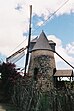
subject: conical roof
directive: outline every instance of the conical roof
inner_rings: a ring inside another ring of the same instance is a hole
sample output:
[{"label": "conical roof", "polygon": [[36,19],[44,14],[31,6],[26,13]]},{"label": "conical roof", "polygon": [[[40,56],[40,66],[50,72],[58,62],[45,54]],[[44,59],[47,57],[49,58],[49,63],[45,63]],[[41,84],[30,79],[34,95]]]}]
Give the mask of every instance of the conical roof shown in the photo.
[{"label": "conical roof", "polygon": [[51,45],[50,47],[49,42],[44,32],[42,30],[42,32],[37,40],[37,41],[32,50],[32,51],[39,50],[52,50]]}]

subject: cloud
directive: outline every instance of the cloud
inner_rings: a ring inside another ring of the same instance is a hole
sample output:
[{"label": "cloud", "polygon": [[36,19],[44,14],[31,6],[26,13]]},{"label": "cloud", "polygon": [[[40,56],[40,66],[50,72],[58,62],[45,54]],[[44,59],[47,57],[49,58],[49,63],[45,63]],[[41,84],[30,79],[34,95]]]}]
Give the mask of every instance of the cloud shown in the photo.
[{"label": "cloud", "polygon": [[[58,54],[61,55],[61,57],[63,57],[67,62],[69,62],[71,65],[74,66],[74,56],[71,55],[69,55],[69,53],[71,54],[74,54],[74,51],[73,52],[72,51],[70,51],[70,48],[72,48],[72,46],[74,45],[73,43],[72,45],[68,44],[66,45],[66,48],[63,47],[62,41],[57,37],[53,35],[50,35],[48,37],[49,40],[53,40],[56,43],[56,49],[55,49]],[[64,62],[60,57],[57,56],[55,53],[55,61],[56,61],[56,65],[58,69],[62,68],[61,69],[64,69],[64,68],[72,68]],[[67,51],[70,51],[70,52]],[[74,49],[74,47],[73,48]],[[69,49],[69,50],[68,49]],[[72,52],[72,53],[71,53]]]},{"label": "cloud", "polygon": [[[48,0],[46,3],[46,0],[28,0],[29,4],[32,4],[33,6],[33,14],[39,16],[39,17],[43,17],[45,21],[46,20],[53,14],[51,13],[53,13],[58,9],[60,10],[58,11],[57,12],[55,15],[57,16],[65,14],[71,14],[69,13],[74,12],[74,0],[69,0],[63,7],[62,5],[66,2],[64,1],[68,1],[66,0],[61,0],[63,1],[59,0],[54,0],[56,1],[52,0]],[[62,8],[60,9],[59,8],[62,6]]]},{"label": "cloud", "polygon": [[43,21],[41,21],[36,24],[39,26],[41,26],[43,23]]},{"label": "cloud", "polygon": [[[29,25],[28,27],[29,21],[29,5],[32,5],[33,7],[33,16],[36,15],[39,17],[42,17],[44,21],[45,20],[48,19],[49,16],[59,7],[64,3],[64,0],[60,1],[62,0],[48,0],[46,3],[46,0],[5,0],[7,1],[3,0],[0,0],[0,52],[5,55],[7,56],[11,54],[12,50],[14,50],[21,42],[25,40],[26,36],[25,34],[23,38],[23,32],[26,33],[28,32]],[[74,0],[69,0],[69,2],[61,9],[56,13],[57,16],[61,14],[67,13],[74,12]],[[61,40],[57,39],[56,38],[57,46],[59,46],[59,49],[57,47],[57,51],[60,50],[64,50],[65,51],[62,46]],[[18,5],[18,3],[20,7],[21,5],[21,10],[17,10],[15,9]],[[36,24],[40,26],[42,26],[40,25],[44,22],[42,21],[40,21],[40,22]],[[19,47],[19,48],[24,46],[26,45],[26,41]],[[70,46],[65,47],[69,53],[68,48],[66,47],[69,47]]]},{"label": "cloud", "polygon": [[[68,1],[66,0],[61,0],[63,1],[59,0],[55,0],[57,1],[52,0],[48,0],[46,3],[46,0],[40,0],[42,1],[38,0],[28,0],[29,4],[32,4],[33,6],[33,12],[38,15],[41,16],[43,13],[44,16],[48,16],[50,12],[51,14],[53,12],[61,6],[61,5],[65,3],[65,1]],[[67,4],[65,5],[60,9],[58,14],[63,13],[67,13],[71,11],[74,11],[74,0],[69,0]]]},{"label": "cloud", "polygon": [[73,54],[74,56],[74,42],[70,43],[66,45],[66,50],[68,54]]},{"label": "cloud", "polygon": [[[16,1],[18,0],[9,0],[5,1],[3,0],[1,1],[0,2],[0,52],[6,55],[9,55],[14,48],[20,43],[24,40],[25,40],[26,37],[24,36],[23,38],[23,31],[27,32],[28,28],[28,17],[21,12],[19,12],[15,10],[15,7],[17,3]],[[22,46],[25,46],[25,42],[24,45]]]},{"label": "cloud", "polygon": [[17,4],[15,8],[16,10],[21,11],[23,7],[21,6],[23,5]]}]

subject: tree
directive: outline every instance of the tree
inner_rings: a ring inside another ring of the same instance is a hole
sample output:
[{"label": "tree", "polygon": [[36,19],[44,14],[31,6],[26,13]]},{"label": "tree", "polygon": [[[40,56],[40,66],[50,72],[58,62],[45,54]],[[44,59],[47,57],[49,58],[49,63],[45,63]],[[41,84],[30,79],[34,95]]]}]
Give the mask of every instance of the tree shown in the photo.
[{"label": "tree", "polygon": [[16,65],[11,63],[6,63],[2,62],[4,63],[0,64],[0,70],[1,76],[2,86],[4,93],[5,97],[8,99],[10,99],[13,92],[13,88],[14,86],[15,80],[19,75],[18,71],[17,73]]}]

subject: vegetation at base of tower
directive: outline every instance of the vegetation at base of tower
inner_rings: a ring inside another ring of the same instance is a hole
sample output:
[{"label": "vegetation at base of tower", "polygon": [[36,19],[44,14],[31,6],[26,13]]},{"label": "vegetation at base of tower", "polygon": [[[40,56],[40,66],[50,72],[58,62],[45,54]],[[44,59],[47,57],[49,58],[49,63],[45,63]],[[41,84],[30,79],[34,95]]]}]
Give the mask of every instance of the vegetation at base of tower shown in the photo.
[{"label": "vegetation at base of tower", "polygon": [[15,86],[14,98],[13,99],[17,106],[19,111],[74,111],[74,89],[72,89],[69,87],[68,86],[64,88],[60,89],[55,88],[48,90],[50,91],[45,91],[45,92],[41,90],[43,89],[39,88],[36,87],[37,81],[34,81],[33,78],[27,76],[24,78],[19,79],[19,85],[17,81],[17,84]]},{"label": "vegetation at base of tower", "polygon": [[20,76],[19,73],[18,73],[15,65],[10,63],[4,63],[0,65],[0,72],[2,73],[1,78],[2,76],[3,88],[6,96],[10,97],[13,102],[17,108],[18,110],[19,111],[74,111],[74,85],[73,87],[69,87],[72,85],[68,82],[68,84],[66,81],[65,85],[66,83],[65,87],[58,89],[54,87],[55,88],[51,88],[51,86],[49,91],[43,90],[42,89],[40,84],[40,87],[37,87],[37,82],[34,78],[29,75],[27,75],[24,77]]}]

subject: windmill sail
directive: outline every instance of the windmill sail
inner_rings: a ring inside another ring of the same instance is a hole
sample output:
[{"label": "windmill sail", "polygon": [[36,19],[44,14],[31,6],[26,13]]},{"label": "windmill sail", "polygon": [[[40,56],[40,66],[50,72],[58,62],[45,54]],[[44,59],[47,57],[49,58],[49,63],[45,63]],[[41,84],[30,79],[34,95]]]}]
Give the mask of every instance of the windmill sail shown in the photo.
[{"label": "windmill sail", "polygon": [[26,73],[26,69],[28,64],[29,54],[30,41],[31,37],[31,23],[32,11],[32,5],[30,5],[30,17],[29,30],[29,35],[28,42],[27,51],[25,64],[25,75]]}]

